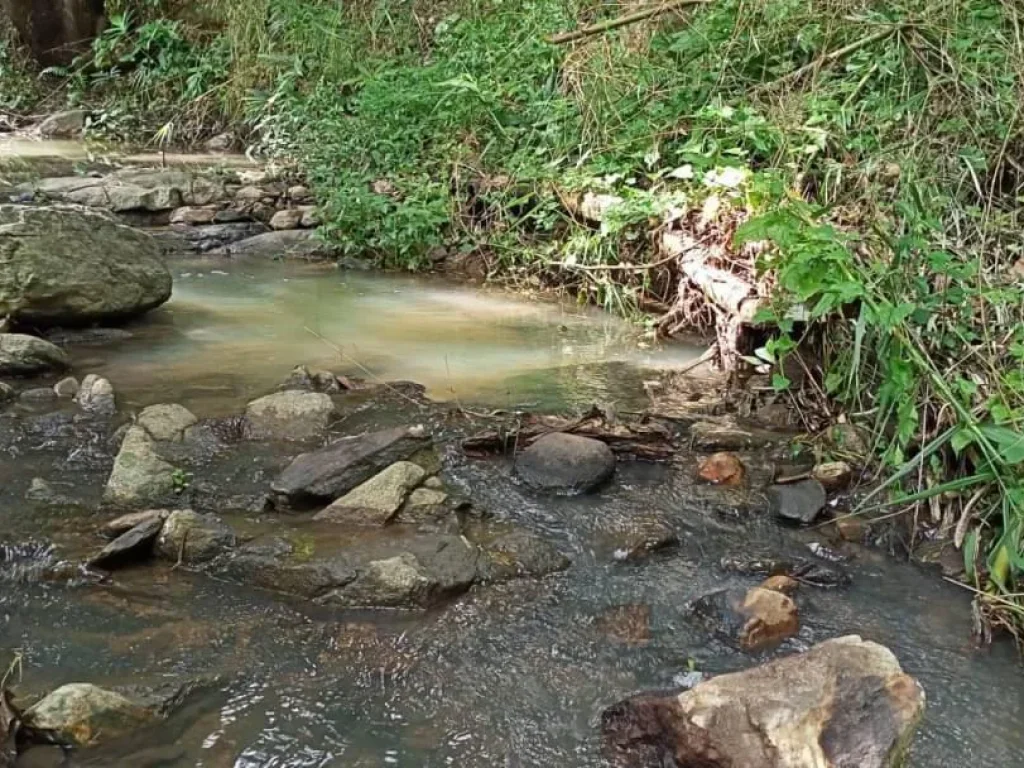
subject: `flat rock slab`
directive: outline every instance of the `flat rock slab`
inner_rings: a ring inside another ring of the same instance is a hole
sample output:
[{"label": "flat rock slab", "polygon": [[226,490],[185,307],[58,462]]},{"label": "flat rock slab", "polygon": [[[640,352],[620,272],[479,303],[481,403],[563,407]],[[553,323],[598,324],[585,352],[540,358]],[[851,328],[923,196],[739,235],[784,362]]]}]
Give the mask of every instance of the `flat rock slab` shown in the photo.
[{"label": "flat rock slab", "polygon": [[430,440],[421,429],[403,427],[344,438],[315,452],[299,455],[271,485],[271,502],[279,509],[307,509],[328,504],[367,480],[395,462],[410,459],[417,451],[430,445]]},{"label": "flat rock slab", "polygon": [[163,527],[164,521],[158,515],[146,519],[108,544],[94,557],[90,561],[90,565],[107,569],[115,568],[136,561],[144,559],[152,554],[155,542]]},{"label": "flat rock slab", "polygon": [[316,515],[315,519],[359,525],[383,525],[390,521],[402,507],[408,496],[426,477],[426,471],[415,463],[405,461],[395,463],[340,498]]},{"label": "flat rock slab", "polygon": [[82,210],[40,206],[0,205],[0,316],[11,316],[16,322],[39,327],[86,325],[111,321],[116,322],[141,314],[166,302],[171,297],[172,277],[162,258],[158,245],[146,234],[118,224],[106,216]]},{"label": "flat rock slab", "polygon": [[249,403],[246,412],[246,435],[252,439],[303,440],[318,436],[326,430],[335,414],[335,407],[330,397],[325,394],[296,391],[287,391],[266,396]]},{"label": "flat rock slab", "polygon": [[794,655],[746,671],[712,678],[677,696],[646,695],[630,698],[606,710],[601,717],[605,756],[615,768],[647,768],[666,765],[697,766],[701,768],[822,768],[829,766],[856,768],[900,768],[925,708],[925,693],[917,682],[903,672],[895,656],[887,648],[852,635],[825,642],[802,654]]},{"label": "flat rock slab", "polygon": [[179,510],[171,513],[164,523],[156,544],[156,553],[161,557],[172,562],[181,562],[191,564],[202,563],[211,560],[236,544],[236,538],[231,528],[216,516],[209,514],[200,514],[190,510]]},{"label": "flat rock slab", "polygon": [[215,177],[196,175],[186,171],[171,169],[152,170],[144,169],[127,169],[100,178],[77,176],[46,178],[19,186],[16,191],[46,200],[69,203],[121,213],[135,211],[162,212],[186,205],[195,206],[209,205],[225,197],[224,183]]},{"label": "flat rock slab", "polygon": [[309,230],[281,230],[269,232],[235,242],[212,251],[216,255],[224,255],[240,258],[314,259],[328,256],[332,250],[326,244],[314,238],[314,233]]},{"label": "flat rock slab", "polygon": [[539,490],[576,494],[594,491],[611,478],[615,470],[615,458],[610,448],[604,443],[598,440],[565,433],[551,433],[538,439],[517,457],[515,469],[517,476],[528,485]]}]

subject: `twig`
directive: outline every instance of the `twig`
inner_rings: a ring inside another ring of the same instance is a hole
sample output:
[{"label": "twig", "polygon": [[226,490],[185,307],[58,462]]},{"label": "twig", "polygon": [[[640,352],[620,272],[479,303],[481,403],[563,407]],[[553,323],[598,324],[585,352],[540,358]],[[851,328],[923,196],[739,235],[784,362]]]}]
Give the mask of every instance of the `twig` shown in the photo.
[{"label": "twig", "polygon": [[707,4],[712,0],[671,0],[663,4],[622,15],[618,17],[574,30],[553,35],[546,38],[547,42],[558,45],[571,42],[619,28],[674,10],[687,6],[694,5]]},{"label": "twig", "polygon": [[718,353],[720,345],[716,342],[697,358],[687,363],[673,372],[676,375],[683,375],[695,369],[701,365],[713,359]]}]

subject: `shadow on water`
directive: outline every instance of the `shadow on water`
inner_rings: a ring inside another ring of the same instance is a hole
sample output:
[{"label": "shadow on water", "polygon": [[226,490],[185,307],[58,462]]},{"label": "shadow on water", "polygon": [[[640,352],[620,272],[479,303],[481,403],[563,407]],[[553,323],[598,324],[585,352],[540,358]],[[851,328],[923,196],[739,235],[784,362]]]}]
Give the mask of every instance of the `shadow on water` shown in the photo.
[{"label": "shadow on water", "polygon": [[[746,517],[693,481],[692,458],[684,453],[668,467],[624,462],[613,485],[590,498],[539,497],[513,482],[505,460],[468,462],[449,450],[445,460],[444,482],[496,516],[542,534],[573,561],[568,571],[546,578],[475,588],[451,604],[426,613],[346,611],[321,607],[157,563],[118,572],[111,582],[6,578],[4,565],[54,555],[0,549],[0,654],[21,650],[26,673],[21,692],[30,697],[65,682],[90,681],[106,686],[162,686],[188,679],[201,682],[167,721],[115,744],[74,754],[69,765],[269,768],[388,766],[491,768],[600,767],[596,723],[602,709],[636,690],[672,688],[691,662],[711,674],[742,669],[771,655],[752,657],[732,650],[686,619],[682,606],[690,598],[725,585],[753,585],[756,579],[721,572],[721,557],[754,553],[805,556],[817,533],[783,530],[759,517]],[[237,412],[246,399],[272,390],[297,362],[354,370],[303,328],[312,327],[383,378],[418,379],[442,400],[452,389],[461,400],[497,407],[533,399],[550,408],[636,396],[644,364],[662,365],[696,352],[682,349],[657,356],[638,351],[628,327],[602,316],[418,280],[289,268],[285,275],[248,266],[224,276],[208,265],[180,265],[175,301],[126,341],[75,350],[77,369],[105,373],[131,407],[172,399],[209,415]],[[1020,765],[1023,752],[1024,689],[1014,651],[1004,644],[982,653],[969,647],[969,595],[929,573],[858,548],[847,567],[854,581],[849,589],[801,591],[802,632],[772,655],[793,652],[830,637],[855,632],[890,646],[927,691],[930,707],[911,764],[931,768]],[[44,414],[0,422],[10,433],[0,443],[0,526],[17,540],[55,541],[61,557],[72,559],[94,547],[95,503],[112,461],[103,429]],[[654,515],[677,533],[681,545],[637,563],[619,562],[609,555],[605,534],[610,526]],[[261,488],[286,458],[254,445],[205,468],[206,477]],[[343,423],[345,430],[428,419],[450,440],[464,428],[440,415],[378,403]],[[41,511],[23,500],[36,474],[82,489],[83,506]],[[239,529],[315,530],[300,520],[257,514],[235,522]]]}]

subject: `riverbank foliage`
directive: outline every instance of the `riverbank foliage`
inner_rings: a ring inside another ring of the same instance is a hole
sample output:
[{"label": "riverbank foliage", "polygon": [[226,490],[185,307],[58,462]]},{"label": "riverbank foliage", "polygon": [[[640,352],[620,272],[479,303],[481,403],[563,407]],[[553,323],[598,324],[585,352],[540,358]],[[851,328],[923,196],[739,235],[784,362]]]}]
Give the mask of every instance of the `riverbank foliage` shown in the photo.
[{"label": "riverbank foliage", "polygon": [[[645,7],[643,0],[615,4],[589,0],[356,0],[342,4],[317,0],[214,0],[207,4],[147,2],[144,12],[115,9],[108,31],[68,73],[70,98],[94,106],[97,131],[173,144],[229,127],[242,131],[255,151],[297,161],[316,189],[328,240],[390,266],[421,268],[441,257],[480,259],[490,273],[517,280],[558,281],[594,302],[625,313],[667,302],[656,232],[713,196],[744,212],[738,238],[772,243],[744,268],[767,276],[773,288],[773,318],[782,331],[759,355],[775,361],[801,344],[821,355],[821,371],[808,386],[823,410],[867,426],[886,484],[868,501],[871,513],[913,516],[913,537],[952,537],[961,550],[984,617],[1011,627],[1024,625],[1019,593],[1024,582],[1024,324],[1021,202],[1024,186],[1024,127],[1021,116],[1024,33],[1018,5],[1004,0],[714,0],[566,44],[550,44],[547,36]],[[572,201],[587,191],[616,199],[601,224],[586,221]],[[790,320],[795,305],[805,308],[805,322]],[[779,369],[773,381],[782,390],[790,383]]]}]

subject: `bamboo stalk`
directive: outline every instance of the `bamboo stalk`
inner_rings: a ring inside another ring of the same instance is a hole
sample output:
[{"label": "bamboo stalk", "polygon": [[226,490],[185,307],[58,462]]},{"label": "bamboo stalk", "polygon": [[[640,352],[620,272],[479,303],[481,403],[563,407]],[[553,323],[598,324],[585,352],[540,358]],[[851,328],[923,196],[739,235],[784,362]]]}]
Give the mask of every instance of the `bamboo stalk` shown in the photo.
[{"label": "bamboo stalk", "polygon": [[547,42],[558,45],[571,42],[619,28],[674,10],[693,5],[707,4],[712,0],[671,0],[658,6],[647,8],[629,13],[606,21],[583,27],[574,30],[553,35],[546,38]]}]

